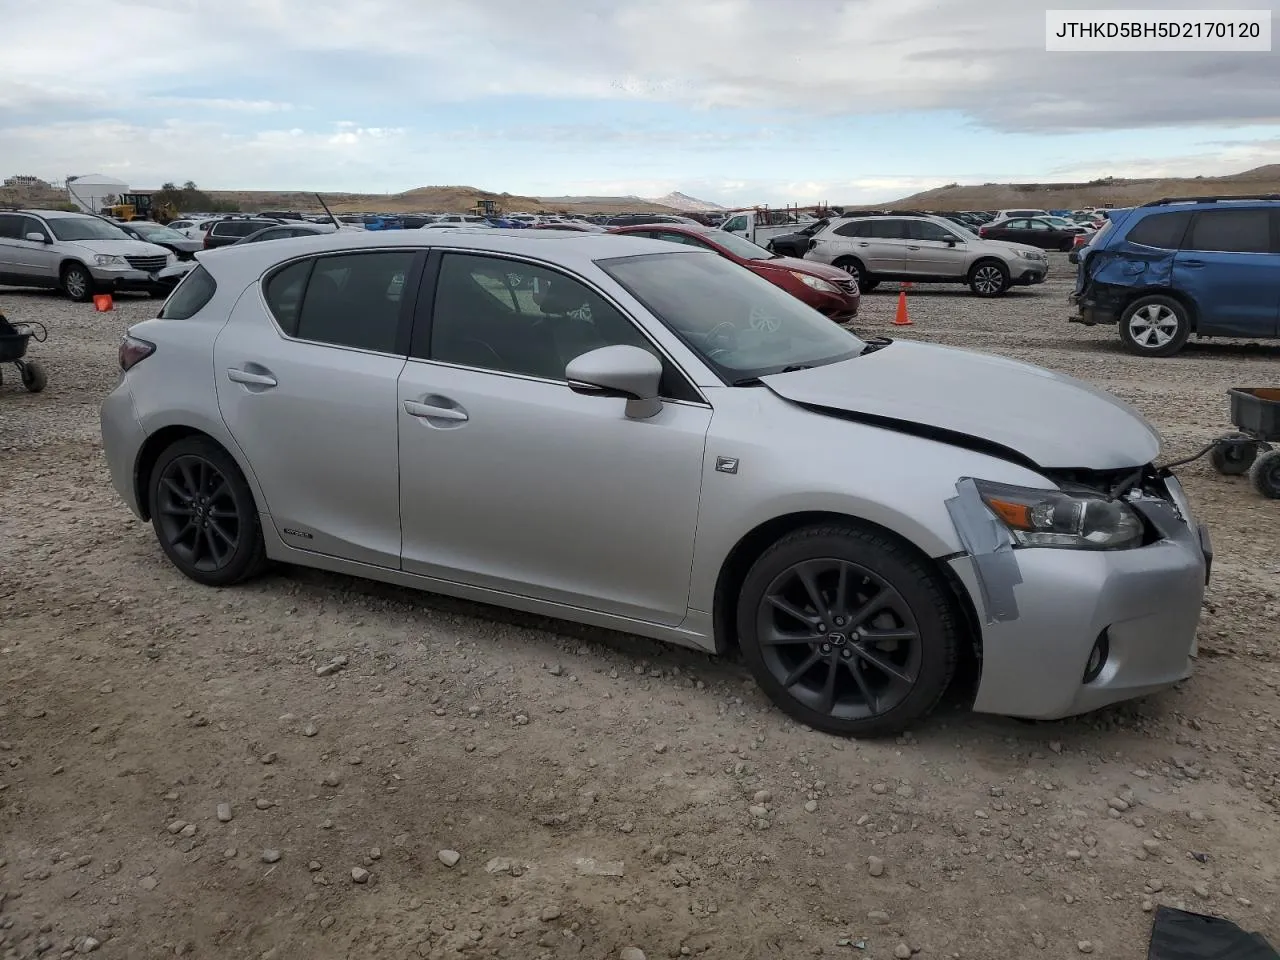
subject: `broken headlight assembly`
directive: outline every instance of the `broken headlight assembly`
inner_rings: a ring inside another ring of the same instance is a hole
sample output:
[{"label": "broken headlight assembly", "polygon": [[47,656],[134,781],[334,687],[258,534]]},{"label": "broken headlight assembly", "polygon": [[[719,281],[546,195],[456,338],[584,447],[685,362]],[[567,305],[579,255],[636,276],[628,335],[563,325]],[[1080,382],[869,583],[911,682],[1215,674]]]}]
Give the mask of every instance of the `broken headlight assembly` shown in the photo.
[{"label": "broken headlight assembly", "polygon": [[1136,547],[1143,543],[1145,530],[1143,522],[1131,507],[1122,501],[1110,499],[1101,493],[1026,488],[977,480],[975,484],[985,504],[1005,526],[1018,546],[1092,550],[1112,550]]}]

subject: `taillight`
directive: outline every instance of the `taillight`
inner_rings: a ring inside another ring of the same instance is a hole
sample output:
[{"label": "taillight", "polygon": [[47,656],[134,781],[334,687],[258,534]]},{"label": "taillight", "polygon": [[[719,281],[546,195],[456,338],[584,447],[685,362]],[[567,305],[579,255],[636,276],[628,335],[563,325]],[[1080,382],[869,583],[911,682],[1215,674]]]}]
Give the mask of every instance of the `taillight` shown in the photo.
[{"label": "taillight", "polygon": [[126,335],[121,342],[118,354],[119,364],[122,371],[127,371],[135,365],[152,354],[156,348],[155,344],[141,339]]},{"label": "taillight", "polygon": [[979,228],[978,233],[979,237],[984,237],[988,234],[988,229],[985,225]]},{"label": "taillight", "polygon": [[203,249],[210,249],[210,235],[207,231],[203,239]]}]

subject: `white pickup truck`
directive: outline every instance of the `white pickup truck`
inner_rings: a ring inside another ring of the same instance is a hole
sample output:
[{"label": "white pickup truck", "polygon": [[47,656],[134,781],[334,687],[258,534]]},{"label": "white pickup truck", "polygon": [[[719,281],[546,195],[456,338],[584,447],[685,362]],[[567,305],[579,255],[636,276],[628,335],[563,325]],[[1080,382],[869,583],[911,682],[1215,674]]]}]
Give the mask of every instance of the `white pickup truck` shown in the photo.
[{"label": "white pickup truck", "polygon": [[720,225],[721,230],[739,235],[761,246],[765,246],[774,237],[796,232],[817,219],[809,214],[766,210],[731,211]]}]

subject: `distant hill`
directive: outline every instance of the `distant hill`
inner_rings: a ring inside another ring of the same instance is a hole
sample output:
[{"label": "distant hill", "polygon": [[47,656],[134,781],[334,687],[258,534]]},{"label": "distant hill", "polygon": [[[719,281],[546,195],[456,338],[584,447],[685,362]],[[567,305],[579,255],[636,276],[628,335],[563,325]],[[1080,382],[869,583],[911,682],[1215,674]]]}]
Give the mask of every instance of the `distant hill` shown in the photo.
[{"label": "distant hill", "polygon": [[[539,198],[488,191],[469,186],[426,186],[395,194],[324,194],[325,201],[335,213],[371,212],[376,213],[461,213],[473,210],[477,200],[491,199],[505,212],[564,212],[575,214],[668,211],[638,198]],[[235,201],[245,210],[285,209],[307,212],[321,209],[313,193],[254,191],[210,191],[215,198]]]},{"label": "distant hill", "polygon": [[652,203],[687,212],[705,212],[722,211],[727,208],[717,204],[692,197],[677,191],[655,199],[651,201]]},{"label": "distant hill", "polygon": [[621,213],[628,212],[647,213],[658,212],[671,213],[674,208],[664,205],[659,201],[647,200],[634,195],[618,196],[585,196],[546,196],[538,198],[542,209],[566,209],[570,212],[582,212]]},{"label": "distant hill", "polygon": [[1081,183],[992,183],[971,186],[949,185],[909,196],[885,205],[887,209],[963,210],[991,210],[1015,207],[1032,207],[1044,209],[1073,209],[1085,206],[1100,206],[1109,203],[1116,207],[1127,207],[1163,198],[1210,195],[1280,194],[1280,164],[1270,164],[1232,175],[1215,177],[1131,179],[1107,178]]}]

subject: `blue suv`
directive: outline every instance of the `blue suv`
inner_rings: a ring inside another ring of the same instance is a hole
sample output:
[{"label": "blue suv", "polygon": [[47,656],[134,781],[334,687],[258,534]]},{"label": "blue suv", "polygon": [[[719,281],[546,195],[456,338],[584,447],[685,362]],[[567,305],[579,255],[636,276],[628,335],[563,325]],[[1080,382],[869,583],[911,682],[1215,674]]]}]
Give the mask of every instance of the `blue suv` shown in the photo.
[{"label": "blue suv", "polygon": [[1179,352],[1191,335],[1260,338],[1280,337],[1280,194],[1248,197],[1203,197],[1163,199],[1130,209],[1110,212],[1108,221],[1087,246],[1072,255],[1077,261],[1076,286],[1070,300],[1079,308],[1072,321],[1088,325],[1117,323],[1121,340],[1130,353],[1163,358]]}]

